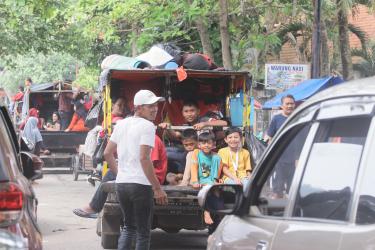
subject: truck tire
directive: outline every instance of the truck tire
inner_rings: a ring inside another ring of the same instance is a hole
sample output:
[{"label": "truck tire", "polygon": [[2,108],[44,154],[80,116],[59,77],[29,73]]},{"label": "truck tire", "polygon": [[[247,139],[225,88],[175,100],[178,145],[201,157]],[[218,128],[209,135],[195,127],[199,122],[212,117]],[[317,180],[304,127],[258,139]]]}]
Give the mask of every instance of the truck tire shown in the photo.
[{"label": "truck tire", "polygon": [[118,241],[119,235],[113,235],[103,234],[102,232],[101,237],[101,244],[104,249],[117,249],[118,243]]}]

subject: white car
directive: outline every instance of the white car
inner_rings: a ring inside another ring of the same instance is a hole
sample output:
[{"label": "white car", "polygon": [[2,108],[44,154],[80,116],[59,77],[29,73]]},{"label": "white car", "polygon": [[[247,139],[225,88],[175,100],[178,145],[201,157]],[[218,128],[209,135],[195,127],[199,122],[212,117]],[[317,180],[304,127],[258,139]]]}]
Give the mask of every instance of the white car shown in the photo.
[{"label": "white car", "polygon": [[[348,82],[328,89],[314,96],[299,107],[288,119],[267,148],[254,171],[249,185],[245,188],[234,185],[222,185],[207,187],[201,190],[199,196],[200,203],[205,209],[225,216],[209,241],[207,249],[285,250],[310,249],[329,250],[375,249],[375,121],[375,77]],[[212,202],[214,196],[216,202]]]}]

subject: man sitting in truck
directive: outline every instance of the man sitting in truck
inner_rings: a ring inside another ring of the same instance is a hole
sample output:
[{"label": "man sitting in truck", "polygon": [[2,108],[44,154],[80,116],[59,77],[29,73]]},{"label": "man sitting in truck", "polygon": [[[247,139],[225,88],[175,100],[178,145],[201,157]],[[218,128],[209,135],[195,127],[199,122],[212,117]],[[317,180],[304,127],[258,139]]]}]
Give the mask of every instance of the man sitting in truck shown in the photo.
[{"label": "man sitting in truck", "polygon": [[[208,115],[200,116],[200,111],[199,106],[197,102],[193,100],[189,100],[184,102],[181,112],[185,122],[184,126],[193,126],[194,129],[198,131],[208,127],[222,127],[228,125],[227,121],[223,120],[221,116],[215,112],[210,112]],[[181,132],[176,130],[170,129],[171,125],[170,123],[160,123],[158,126],[161,128],[166,130],[166,135],[172,140],[177,140],[181,139]]]},{"label": "man sitting in truck", "polygon": [[[78,216],[88,218],[97,218],[98,213],[102,210],[106,201],[108,193],[104,191],[102,183],[115,180],[117,176],[109,170],[105,176],[103,177],[102,182],[97,189],[89,204],[81,208],[77,208],[73,210],[73,213]],[[166,177],[167,165],[167,159],[166,150],[164,145],[161,139],[156,135],[155,138],[155,145],[151,152],[151,158],[155,171],[156,176],[160,184],[164,183]]]}]

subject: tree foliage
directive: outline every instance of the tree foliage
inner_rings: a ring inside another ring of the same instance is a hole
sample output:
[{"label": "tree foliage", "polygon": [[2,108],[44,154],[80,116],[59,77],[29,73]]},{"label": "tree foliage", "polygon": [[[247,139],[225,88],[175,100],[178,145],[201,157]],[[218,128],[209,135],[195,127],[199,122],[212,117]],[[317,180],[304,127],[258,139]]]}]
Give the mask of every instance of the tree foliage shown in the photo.
[{"label": "tree foliage", "polygon": [[[171,42],[188,52],[205,52],[210,54],[218,65],[223,65],[222,42],[220,35],[220,8],[218,0],[187,0],[183,1],[161,0],[128,0],[124,1],[112,0],[2,0],[0,4],[0,48],[1,66],[7,69],[2,78],[12,70],[17,77],[14,82],[24,78],[25,74],[20,64],[21,57],[26,58],[31,55],[35,59],[34,64],[38,63],[40,69],[45,67],[42,58],[56,57],[56,65],[63,56],[83,67],[79,72],[80,81],[91,86],[99,71],[100,62],[109,54],[118,54],[130,56],[144,52],[156,43]],[[311,0],[274,0],[270,1],[258,0],[223,0],[227,6],[229,46],[233,68],[250,70],[257,81],[263,78],[263,66],[269,58],[278,56],[284,44],[289,43],[300,53],[299,61],[306,62],[310,60],[309,48],[313,24],[313,8]],[[341,10],[348,15],[360,3],[372,6],[372,0],[327,0],[323,2],[322,11],[323,19],[326,29],[328,41],[332,46],[334,53],[328,58],[333,69],[341,67],[339,44],[337,11]],[[35,79],[49,80],[62,75],[64,70],[53,68],[48,79],[43,72],[36,70]],[[358,31],[349,26],[349,30],[354,32]],[[8,84],[12,80],[5,80]]]},{"label": "tree foliage", "polygon": [[25,55],[19,55],[12,59],[12,64],[5,67],[0,75],[0,84],[10,90],[15,91],[18,86],[23,84],[26,77],[31,77],[34,83],[45,83],[65,79],[75,80],[76,76],[76,69],[84,64],[70,55],[53,52],[47,55],[33,52]]}]

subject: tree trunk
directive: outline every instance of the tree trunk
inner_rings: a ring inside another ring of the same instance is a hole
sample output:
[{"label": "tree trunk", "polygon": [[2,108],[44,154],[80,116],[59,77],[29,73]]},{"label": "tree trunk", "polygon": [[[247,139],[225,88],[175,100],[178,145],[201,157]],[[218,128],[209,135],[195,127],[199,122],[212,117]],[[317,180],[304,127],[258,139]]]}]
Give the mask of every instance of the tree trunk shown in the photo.
[{"label": "tree trunk", "polygon": [[323,19],[321,22],[321,57],[320,55],[321,63],[321,69],[320,71],[322,76],[328,76],[330,73],[330,60],[328,44],[328,36],[325,22]]},{"label": "tree trunk", "polygon": [[213,60],[214,60],[214,56],[213,51],[211,44],[207,27],[205,23],[204,22],[203,17],[200,17],[195,20],[195,22],[200,38],[203,49],[203,53],[207,55]]},{"label": "tree trunk", "polygon": [[228,27],[228,5],[227,0],[221,0],[219,1],[220,11],[219,19],[220,27],[220,33],[222,49],[222,56],[224,68],[229,69],[233,69],[232,58],[230,48],[230,37]]},{"label": "tree trunk", "polygon": [[345,80],[349,80],[353,79],[353,74],[351,57],[349,40],[348,27],[348,20],[346,11],[341,9],[338,3],[342,0],[337,0],[338,12],[339,37],[339,44],[341,57],[342,71],[343,77]]},{"label": "tree trunk", "polygon": [[298,0],[293,0],[292,5],[292,17],[295,17],[296,16],[297,8]]},{"label": "tree trunk", "polygon": [[[203,53],[207,55],[213,60],[214,60],[214,56],[212,46],[211,44],[207,26],[204,21],[205,21],[204,17],[202,16],[196,16],[194,22],[197,28],[200,38],[203,50]],[[188,0],[188,4],[192,6],[193,2],[192,0]]]},{"label": "tree trunk", "polygon": [[312,46],[311,52],[312,50],[311,71],[311,77],[314,78],[319,78],[321,75],[321,68],[320,64],[321,60],[320,58],[321,46],[321,33],[320,29],[321,25],[321,13],[320,15],[321,7],[321,0],[313,0],[314,12],[313,32],[312,37],[311,48]]},{"label": "tree trunk", "polygon": [[132,23],[131,27],[132,29],[132,36],[131,43],[132,53],[132,57],[136,57],[138,55],[137,46],[137,42],[139,34],[139,29],[137,23]]}]

